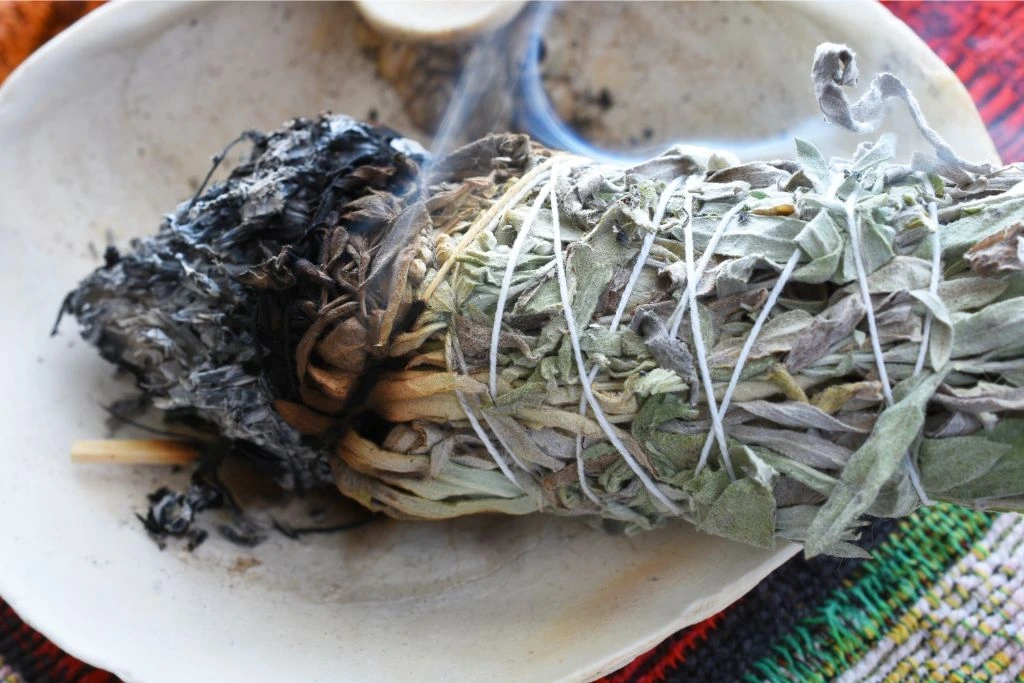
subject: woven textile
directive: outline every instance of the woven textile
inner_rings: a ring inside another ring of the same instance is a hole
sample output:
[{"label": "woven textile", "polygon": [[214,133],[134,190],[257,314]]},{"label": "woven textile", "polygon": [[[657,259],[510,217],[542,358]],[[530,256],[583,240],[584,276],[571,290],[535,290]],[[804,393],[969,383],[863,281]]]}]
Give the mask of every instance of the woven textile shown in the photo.
[{"label": "woven textile", "polygon": [[[990,515],[942,505],[920,510],[905,521],[878,521],[865,533],[872,560],[792,559],[729,609],[675,635],[606,679],[610,683],[633,681],[794,682],[927,681],[1024,683],[1024,516]],[[919,33],[966,83],[1005,161],[1024,159],[1024,2],[902,2],[885,4]],[[0,681],[112,683],[119,679],[68,656],[24,623],[0,600]],[[0,80],[35,47],[97,3],[91,2],[26,4],[0,1]]]},{"label": "woven textile", "polygon": [[722,614],[680,633],[608,678],[609,682],[641,681],[850,682],[955,681],[1024,681],[1024,517],[1012,514],[993,515],[942,505],[922,510],[900,523],[880,522],[870,531],[873,559],[862,561],[795,558]]}]

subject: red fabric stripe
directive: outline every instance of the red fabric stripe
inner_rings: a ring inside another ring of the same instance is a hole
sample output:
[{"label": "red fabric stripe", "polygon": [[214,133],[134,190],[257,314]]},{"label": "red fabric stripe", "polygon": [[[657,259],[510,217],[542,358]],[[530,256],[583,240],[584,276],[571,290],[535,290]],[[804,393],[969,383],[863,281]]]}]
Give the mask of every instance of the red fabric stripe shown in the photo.
[{"label": "red fabric stripe", "polygon": [[93,667],[65,653],[42,635],[25,624],[7,603],[0,600],[0,641],[6,643],[3,653],[4,663],[12,667],[29,683],[37,680],[62,681],[74,681],[78,683],[117,683],[118,679],[111,674]]},{"label": "red fabric stripe", "polygon": [[[680,632],[661,645],[634,659],[629,665],[602,679],[602,683],[646,683],[656,681],[664,681],[667,671],[684,661],[688,653],[707,640],[708,635],[721,623],[725,610]],[[666,643],[669,647],[663,652]]]},{"label": "red fabric stripe", "polygon": [[970,90],[969,84],[976,75],[978,70],[981,65],[977,62],[969,59],[967,55],[961,54],[952,59],[944,58],[952,67],[962,82],[966,85],[973,98],[975,93]]},{"label": "red fabric stripe", "polygon": [[993,72],[988,72],[981,75],[969,83],[968,89],[975,103],[980,104],[984,103],[1004,86],[1004,81],[1000,74]]},{"label": "red fabric stripe", "polygon": [[[1012,107],[1016,105],[1021,99],[1021,95],[1013,91],[1012,88],[1003,83],[998,91],[986,104],[980,108],[980,112],[984,121],[991,125],[995,123],[1001,115],[1013,113]],[[1024,110],[1024,106],[1016,112],[1019,116]]]},{"label": "red fabric stripe", "polygon": [[974,99],[996,145],[1005,162],[1024,161],[1024,61],[1019,46],[1024,44],[1024,2],[915,2],[884,2],[886,6],[920,35],[954,70]]},{"label": "red fabric stripe", "polygon": [[1016,144],[1008,145],[1006,149],[1005,156],[1006,160],[1020,160],[1024,161],[1024,140],[1017,140]]},{"label": "red fabric stripe", "polygon": [[715,630],[726,612],[722,612],[692,627],[677,641],[673,645],[670,651],[663,656],[649,675],[638,680],[644,683],[662,682],[666,680],[666,674],[683,662],[688,654],[706,641],[711,632]]}]

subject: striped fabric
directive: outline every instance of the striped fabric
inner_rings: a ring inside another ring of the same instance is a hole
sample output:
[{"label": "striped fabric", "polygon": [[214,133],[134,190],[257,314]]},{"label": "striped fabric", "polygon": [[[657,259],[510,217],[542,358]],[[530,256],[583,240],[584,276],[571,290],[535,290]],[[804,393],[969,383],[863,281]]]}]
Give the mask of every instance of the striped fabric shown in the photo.
[{"label": "striped fabric", "polygon": [[934,507],[928,509],[890,535],[873,553],[873,559],[861,564],[858,571],[827,597],[816,610],[803,619],[773,647],[771,654],[753,662],[743,681],[829,681],[843,673],[852,671],[851,665],[868,657],[890,633],[898,637],[892,626],[905,613],[927,597],[976,538],[983,537],[992,520],[987,516],[952,507]]},{"label": "striped fabric", "polygon": [[[990,515],[945,505],[922,509],[903,522],[878,521],[865,533],[872,560],[793,559],[726,611],[678,633],[606,679],[607,683],[668,681],[729,683],[880,682],[1024,683],[1024,517],[1010,514]],[[886,5],[920,34],[965,82],[1006,161],[1024,160],[1024,2],[891,2]],[[0,683],[116,683],[117,678],[72,658],[23,623],[9,607],[0,600]],[[0,1],[0,78],[29,52],[22,43],[44,40],[95,2],[24,4]]]},{"label": "striped fabric", "polygon": [[1024,2],[884,2],[892,12],[908,23],[957,74],[967,87],[979,110],[1000,153],[1006,161],[1024,161],[1024,68]]},{"label": "striped fabric", "polygon": [[725,612],[680,633],[605,680],[609,683],[633,681],[724,681],[791,683],[886,681],[1010,682],[1021,679],[1024,649],[1024,517],[1015,514],[989,515],[946,504],[921,510],[899,523],[879,521],[868,533],[872,560],[794,559]]},{"label": "striped fabric", "polygon": [[838,679],[840,683],[920,681],[940,680],[961,683],[972,681],[1013,681],[1024,669],[1024,568],[1020,564],[1024,554],[1024,517],[1006,514],[998,517],[983,538],[936,582],[898,619],[893,627],[853,666]]}]

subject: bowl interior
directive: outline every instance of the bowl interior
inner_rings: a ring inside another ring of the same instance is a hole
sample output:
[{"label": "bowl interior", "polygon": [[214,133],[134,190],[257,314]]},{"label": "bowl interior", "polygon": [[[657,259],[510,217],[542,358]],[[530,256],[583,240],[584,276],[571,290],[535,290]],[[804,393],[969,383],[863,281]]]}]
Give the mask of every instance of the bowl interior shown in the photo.
[{"label": "bowl interior", "polygon": [[[857,54],[861,82],[847,94],[856,99],[877,72],[890,71],[911,87],[931,125],[964,157],[995,159],[995,151],[965,89],[941,60],[908,28],[878,4],[861,2],[796,3],[633,3],[575,2],[561,4],[544,31],[545,58],[541,65],[549,98],[562,118],[583,114],[585,136],[604,148],[659,150],[677,141],[731,150],[744,160],[793,158],[793,136],[813,141],[827,155],[851,156],[860,141],[877,138],[877,134],[859,136],[823,121],[809,76],[815,47],[822,42],[847,43]],[[903,104],[892,103],[882,129],[898,135],[898,156],[906,160],[917,150],[929,151]]]}]

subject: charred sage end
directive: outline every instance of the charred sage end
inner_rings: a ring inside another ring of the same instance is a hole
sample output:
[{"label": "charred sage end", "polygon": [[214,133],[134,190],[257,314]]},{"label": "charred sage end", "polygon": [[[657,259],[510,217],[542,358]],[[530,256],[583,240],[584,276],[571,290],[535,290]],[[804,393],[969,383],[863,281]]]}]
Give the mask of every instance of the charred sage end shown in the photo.
[{"label": "charred sage end", "polygon": [[[324,300],[359,306],[353,294],[373,238],[388,217],[352,208],[374,196],[386,204],[415,191],[423,150],[414,142],[339,115],[296,120],[272,134],[246,134],[253,147],[249,160],[169,215],[155,236],[135,240],[130,250],[109,259],[69,296],[66,308],[78,318],[84,338],[96,345],[104,357],[133,374],[154,405],[181,419],[205,423],[227,440],[250,444],[253,457],[271,464],[274,478],[291,489],[331,480],[322,437],[330,432],[330,420],[345,409],[343,378],[320,371],[319,358],[306,332],[324,324]],[[331,339],[326,350],[335,359],[348,350]],[[358,370],[357,354],[346,358]]]}]

